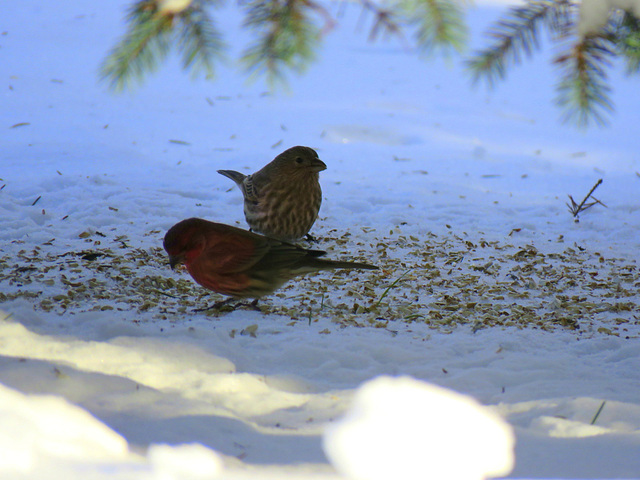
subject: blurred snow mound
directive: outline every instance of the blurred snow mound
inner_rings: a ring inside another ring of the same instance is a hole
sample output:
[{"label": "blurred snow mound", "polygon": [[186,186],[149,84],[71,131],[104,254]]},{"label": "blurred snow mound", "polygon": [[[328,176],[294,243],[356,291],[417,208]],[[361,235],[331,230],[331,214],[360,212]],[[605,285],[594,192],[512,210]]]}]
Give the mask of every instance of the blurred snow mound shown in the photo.
[{"label": "blurred snow mound", "polygon": [[208,479],[216,476],[222,472],[223,468],[223,461],[220,455],[214,451],[200,444],[195,443],[175,446],[160,444],[150,446],[148,453],[148,458],[153,467],[153,471],[162,473],[158,475],[160,479],[177,479],[188,480]]},{"label": "blurred snow mound", "polygon": [[327,428],[324,438],[324,449],[329,459],[339,472],[348,477],[360,480],[387,480],[391,478],[401,478],[405,480],[431,478],[472,480],[509,474],[514,464],[514,435],[511,427],[496,414],[470,397],[408,377],[379,377],[359,387],[351,408],[343,419]]},{"label": "blurred snow mound", "polygon": [[173,446],[159,444],[149,446],[147,460],[131,452],[125,439],[86,411],[70,403],[63,398],[50,395],[26,395],[0,384],[0,478],[19,478],[28,479],[51,478],[51,472],[56,472],[56,478],[78,479],[85,478],[127,478],[162,480],[196,480],[216,477],[224,470],[223,458],[215,451],[196,443]]},{"label": "blurred snow mound", "polygon": [[83,462],[123,460],[128,454],[128,447],[125,439],[85,411],[71,404],[62,398],[53,396],[28,396],[0,384],[0,469],[0,473],[27,473],[42,467],[41,463],[47,463],[51,461],[79,461]]}]

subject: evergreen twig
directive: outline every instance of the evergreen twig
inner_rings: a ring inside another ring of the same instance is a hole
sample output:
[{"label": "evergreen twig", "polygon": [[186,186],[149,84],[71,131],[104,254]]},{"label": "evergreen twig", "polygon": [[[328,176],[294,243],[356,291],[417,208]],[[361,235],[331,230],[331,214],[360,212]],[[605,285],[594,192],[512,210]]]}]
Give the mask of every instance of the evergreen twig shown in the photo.
[{"label": "evergreen twig", "polygon": [[622,16],[618,30],[618,39],[617,44],[618,50],[626,61],[626,70],[627,74],[635,74],[640,73],[640,20],[629,12],[625,12]]},{"label": "evergreen twig", "polygon": [[504,18],[500,20],[489,30],[488,35],[493,41],[487,48],[475,52],[467,62],[467,66],[474,82],[485,79],[491,87],[497,81],[505,78],[509,66],[519,64],[524,56],[530,58],[536,50],[540,48],[539,34],[542,27],[546,27],[552,34],[557,35],[567,30],[571,23],[570,17],[573,9],[575,13],[575,5],[568,0],[529,0],[523,6],[511,7]]},{"label": "evergreen twig", "polygon": [[403,34],[403,29],[401,24],[401,20],[393,9],[383,7],[371,0],[359,0],[364,9],[373,13],[375,17],[374,23],[369,34],[369,41],[374,41],[380,38],[385,38],[391,36],[395,36],[404,42],[406,40]]},{"label": "evergreen twig", "polygon": [[418,45],[423,53],[429,54],[438,50],[446,54],[453,50],[460,52],[465,47],[468,33],[464,17],[463,6],[454,0],[406,0],[404,4],[408,14],[410,23],[417,26],[417,32],[416,36]]},{"label": "evergreen twig", "polygon": [[451,50],[461,51],[465,47],[467,36],[467,30],[463,14],[463,4],[455,0],[400,0],[392,7],[383,6],[372,0],[359,0],[363,7],[374,14],[375,19],[369,34],[369,40],[373,41],[380,37],[395,36],[405,43],[406,39],[404,33],[408,25],[416,28],[415,37],[418,48],[424,53],[429,54],[437,51],[446,54]]},{"label": "evergreen twig", "polygon": [[316,9],[315,4],[308,0],[253,0],[246,4],[246,18],[244,26],[257,32],[257,41],[245,50],[241,61],[246,65],[248,72],[254,76],[263,74],[267,76],[269,83],[284,82],[284,73],[287,68],[298,72],[303,71],[315,56],[315,51],[320,41],[321,29],[311,20],[311,15]]},{"label": "evergreen twig", "polygon": [[588,126],[592,121],[601,126],[606,125],[608,115],[614,110],[609,95],[610,88],[607,82],[606,68],[611,64],[610,60],[613,56],[613,44],[607,36],[599,35],[586,37],[571,47],[570,51],[557,57],[554,61],[561,69],[561,79],[557,88],[558,93],[556,102],[565,109],[563,119],[580,127]]},{"label": "evergreen twig", "polygon": [[[524,4],[508,9],[505,16],[489,30],[490,44],[485,48],[475,52],[466,64],[474,82],[484,80],[491,86],[505,77],[509,68],[534,54],[541,47],[541,33],[546,32],[552,42],[572,42],[554,61],[560,70],[556,102],[565,111],[563,119],[583,127],[593,123],[604,126],[613,110],[607,73],[617,55],[626,61],[627,74],[640,74],[640,20],[630,11],[611,9],[606,27],[600,31],[579,37],[577,21],[580,7],[578,0],[524,0]],[[180,54],[183,68],[195,75],[203,73],[208,77],[213,76],[215,63],[222,58],[224,46],[221,36],[205,9],[221,0],[137,0],[129,9],[126,19],[127,29],[124,36],[112,50],[101,66],[101,76],[116,90],[121,90],[155,69],[174,46]],[[270,83],[283,80],[287,71],[303,71],[313,60],[323,35],[335,25],[334,16],[317,0],[243,0],[242,6],[246,15],[244,26],[254,33],[254,42],[243,52],[242,61],[251,75],[265,75]],[[358,0],[365,11],[374,13],[375,19],[369,34],[369,40],[393,36],[406,43],[405,33],[414,33],[414,43],[422,53],[461,51],[464,46],[467,32],[463,16],[465,0],[392,0],[390,4],[379,0]]]},{"label": "evergreen twig", "polygon": [[197,5],[192,8],[185,11],[184,15],[180,22],[179,43],[179,50],[182,51],[182,60],[183,70],[192,69],[191,73],[193,77],[197,76],[200,72],[204,71],[208,79],[214,75],[214,59],[222,57],[222,51],[225,46],[220,33],[216,28],[213,21],[204,10],[201,5]]},{"label": "evergreen twig", "polygon": [[[131,6],[126,18],[127,31],[123,37],[111,51],[101,66],[100,73],[102,79],[108,81],[112,89],[118,91],[130,86],[134,80],[141,80],[145,74],[155,71],[159,63],[166,58],[172,46],[176,43],[183,54],[183,68],[190,69],[195,76],[204,68],[208,76],[212,76],[214,60],[221,55],[222,45],[219,34],[202,8],[212,0],[194,0],[185,8],[177,12],[162,10],[158,0],[139,0]],[[176,42],[174,35],[179,35]]]},{"label": "evergreen twig", "polygon": [[557,104],[564,110],[563,121],[584,127],[593,123],[602,126],[607,123],[613,107],[609,94],[610,88],[606,73],[612,64],[611,60],[617,55],[623,55],[627,61],[627,73],[640,73],[640,21],[629,12],[621,12],[614,9],[610,11],[607,26],[599,32],[578,37],[577,21],[580,5],[576,0],[525,0],[525,5],[510,8],[503,19],[499,20],[488,33],[493,42],[486,48],[474,53],[467,63],[473,81],[486,80],[490,87],[505,77],[510,66],[520,63],[524,57],[531,57],[535,51],[540,49],[540,33],[545,30],[553,42],[571,42],[567,51],[554,59],[554,63],[560,68],[560,80],[557,85]]}]

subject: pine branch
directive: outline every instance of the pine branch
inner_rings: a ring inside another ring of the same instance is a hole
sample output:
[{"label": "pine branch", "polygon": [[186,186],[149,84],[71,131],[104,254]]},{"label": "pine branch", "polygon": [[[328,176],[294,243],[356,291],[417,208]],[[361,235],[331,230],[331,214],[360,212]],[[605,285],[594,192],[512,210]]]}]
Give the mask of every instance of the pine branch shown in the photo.
[{"label": "pine branch", "polygon": [[610,12],[606,27],[597,33],[576,38],[576,20],[580,6],[575,0],[528,0],[524,6],[511,8],[504,19],[500,20],[489,33],[494,40],[489,47],[474,54],[467,64],[474,81],[485,79],[491,87],[497,80],[504,79],[510,66],[520,63],[524,57],[531,57],[540,47],[540,33],[544,28],[554,42],[569,40],[573,43],[567,52],[558,56],[554,61],[561,69],[560,79],[556,101],[565,110],[563,121],[584,127],[594,123],[601,126],[606,124],[613,108],[609,95],[610,90],[606,72],[616,54],[621,54],[627,59],[627,73],[640,73],[640,21],[631,14],[614,10]]},{"label": "pine branch", "polygon": [[202,8],[200,5],[195,7],[186,11],[180,22],[181,27],[179,35],[179,50],[182,51],[182,63],[184,71],[191,69],[192,77],[196,77],[203,71],[208,79],[214,76],[214,59],[222,57],[222,52],[225,46],[220,33],[216,28],[212,20]]},{"label": "pine branch", "polygon": [[128,31],[118,44],[112,50],[103,63],[100,70],[101,78],[108,81],[114,90],[121,90],[128,86],[134,79],[140,79],[148,72],[154,71],[161,60],[165,58],[169,49],[169,41],[167,33],[171,29],[172,17],[155,15],[156,5],[154,0],[141,0],[134,4],[129,11],[126,20],[128,24]]},{"label": "pine branch", "polygon": [[320,29],[312,22],[310,13],[315,9],[315,5],[307,0],[253,0],[247,4],[247,17],[244,26],[257,32],[257,41],[251,46],[245,50],[242,61],[253,76],[265,74],[269,82],[284,81],[284,72],[286,68],[301,72],[311,62],[315,55],[315,48],[320,42]]},{"label": "pine branch", "polygon": [[[184,2],[177,9],[169,2],[159,0],[139,0],[130,8],[126,18],[127,32],[105,59],[100,70],[101,78],[109,82],[111,88],[117,91],[123,90],[136,80],[140,81],[147,74],[155,71],[159,63],[166,58],[172,46],[176,44],[183,54],[183,68],[193,68],[194,74],[204,69],[209,76],[213,73],[213,62],[220,54],[222,44],[220,36],[202,7],[207,4],[211,4],[213,0],[195,0]],[[178,42],[174,41],[175,34],[179,34]]]},{"label": "pine branch", "polygon": [[383,7],[372,0],[359,0],[365,10],[370,11],[375,15],[375,20],[369,35],[369,40],[373,41],[380,37],[387,36],[394,36],[406,43],[404,31],[408,25],[416,28],[416,42],[421,51],[426,54],[439,50],[446,54],[451,50],[461,51],[466,44],[467,34],[466,24],[464,20],[462,4],[457,0],[401,0],[392,8]]},{"label": "pine branch", "polygon": [[461,52],[466,44],[467,36],[467,30],[462,5],[453,0],[405,0],[404,7],[407,11],[410,23],[417,26],[417,32],[416,36],[418,45],[423,53],[429,54],[438,50],[446,54],[453,50]]},{"label": "pine branch", "polygon": [[336,26],[337,22],[330,13],[327,8],[313,0],[306,0],[306,2],[311,9],[318,15],[324,19],[323,23],[322,34],[326,34]]},{"label": "pine branch", "polygon": [[543,26],[553,35],[561,35],[569,29],[572,24],[572,16],[578,7],[570,0],[528,0],[524,6],[512,7],[504,18],[496,23],[487,35],[493,39],[493,43],[485,49],[475,52],[467,62],[467,66],[472,76],[474,83],[484,78],[491,87],[498,80],[504,79],[508,68],[521,62],[523,57],[531,57],[534,51],[540,49],[539,36],[540,31]]},{"label": "pine branch", "polygon": [[557,88],[558,94],[556,102],[566,110],[562,120],[580,127],[587,127],[592,121],[601,127],[607,123],[607,118],[613,109],[609,94],[610,88],[607,82],[606,68],[611,65],[610,59],[614,56],[614,45],[610,37],[604,34],[587,36],[577,43],[566,53],[557,57],[554,61],[561,69],[561,79]]},{"label": "pine branch", "polygon": [[640,73],[640,20],[629,12],[624,12],[621,22],[616,30],[617,35],[617,45],[619,53],[626,59],[626,74],[633,74]]},{"label": "pine branch", "polygon": [[401,24],[401,20],[396,12],[389,8],[382,7],[373,1],[371,0],[359,0],[365,10],[372,12],[375,16],[375,20],[369,34],[369,41],[374,41],[381,37],[395,36],[404,42],[405,38],[403,34],[403,29]]}]

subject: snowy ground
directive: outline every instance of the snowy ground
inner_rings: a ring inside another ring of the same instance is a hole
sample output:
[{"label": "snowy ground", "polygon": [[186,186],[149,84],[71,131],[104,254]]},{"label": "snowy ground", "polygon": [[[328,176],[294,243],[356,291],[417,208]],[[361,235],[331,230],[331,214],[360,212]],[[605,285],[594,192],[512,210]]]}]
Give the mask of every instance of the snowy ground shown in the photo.
[{"label": "snowy ground", "polygon": [[[0,474],[13,478],[122,479],[227,477],[242,478],[336,478],[322,447],[324,430],[344,414],[360,384],[382,375],[407,376],[470,395],[509,422],[516,435],[514,478],[640,478],[640,311],[639,304],[640,150],[637,84],[613,74],[617,112],[610,128],[580,132],[560,124],[552,99],[553,74],[543,58],[513,72],[496,93],[470,89],[455,60],[423,62],[399,43],[367,44],[365,26],[358,27],[359,8],[349,7],[306,76],[291,80],[290,93],[266,94],[262,84],[248,85],[232,66],[221,68],[217,83],[193,82],[171,62],[134,93],[114,96],[96,81],[98,64],[121,33],[124,2],[34,1],[3,4],[0,43],[2,70],[0,193]],[[171,224],[191,216],[244,226],[240,193],[216,169],[254,170],[295,144],[314,146],[329,168],[320,175],[325,199],[313,233],[330,258],[355,258],[378,264],[381,272],[324,273],[295,282],[262,302],[263,313],[241,310],[216,314],[194,313],[192,309],[220,298],[203,291],[183,272],[171,273],[160,245]],[[371,420],[369,443],[331,446],[349,456],[408,439],[428,445],[441,434],[427,429],[430,414],[450,419],[460,438],[484,438],[455,411],[439,412],[435,403],[416,410],[395,404],[387,409],[399,422],[391,433]],[[413,464],[418,475],[433,476],[427,451],[422,463],[401,452],[372,458],[385,471]],[[594,195],[609,207],[595,206],[574,223],[565,205],[569,193],[579,202],[600,177],[605,180]],[[474,36],[501,11],[484,5],[470,15]],[[461,444],[460,450],[438,451],[454,464],[472,453]],[[221,18],[231,31],[240,21],[235,11],[224,11]],[[242,37],[234,30],[228,41]]]}]

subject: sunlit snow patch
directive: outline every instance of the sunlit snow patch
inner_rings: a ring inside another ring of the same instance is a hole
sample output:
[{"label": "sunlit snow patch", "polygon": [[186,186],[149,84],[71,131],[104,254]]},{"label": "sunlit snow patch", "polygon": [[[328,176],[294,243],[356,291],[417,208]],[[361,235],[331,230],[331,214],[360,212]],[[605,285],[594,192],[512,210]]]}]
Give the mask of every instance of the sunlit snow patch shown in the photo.
[{"label": "sunlit snow patch", "polygon": [[198,480],[204,478],[210,479],[219,474],[224,468],[222,457],[216,452],[197,443],[173,446],[165,445],[151,445],[146,459],[130,451],[124,438],[84,410],[70,403],[63,398],[49,395],[25,395],[0,384],[0,478],[52,478],[52,474],[57,478],[133,478]]},{"label": "sunlit snow patch", "polygon": [[0,475],[5,474],[28,473],[55,462],[92,462],[121,461],[128,456],[128,448],[126,440],[85,411],[72,405],[62,398],[53,396],[28,396],[0,384],[0,471]]},{"label": "sunlit snow patch", "polygon": [[159,478],[204,479],[210,479],[220,473],[223,469],[223,462],[220,456],[216,452],[197,443],[174,446],[161,444],[150,446],[148,453],[148,458],[155,472],[162,472]]},{"label": "sunlit snow patch", "polygon": [[361,480],[387,480],[391,478],[401,478],[405,480],[431,478],[472,480],[508,474],[514,466],[514,435],[510,426],[495,414],[469,397],[407,377],[396,378],[380,377],[363,385],[356,394],[352,407],[341,421],[327,429],[324,438],[324,449],[329,459],[339,472],[348,477]]}]

